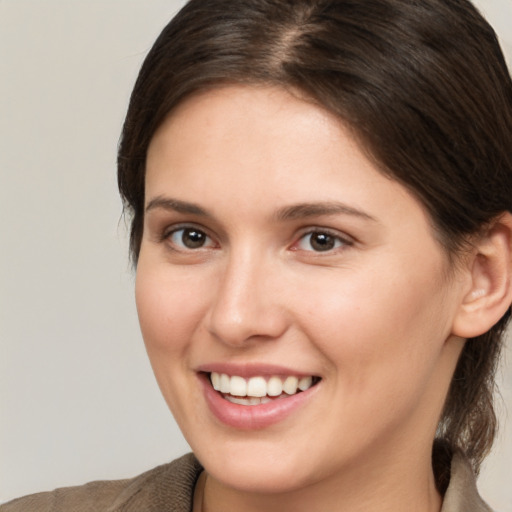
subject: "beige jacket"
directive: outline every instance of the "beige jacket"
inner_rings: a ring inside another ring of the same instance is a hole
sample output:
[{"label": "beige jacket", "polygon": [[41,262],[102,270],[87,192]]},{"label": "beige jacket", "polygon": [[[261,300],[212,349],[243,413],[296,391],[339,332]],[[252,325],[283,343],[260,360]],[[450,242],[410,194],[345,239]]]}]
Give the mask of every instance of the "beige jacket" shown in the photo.
[{"label": "beige jacket", "polygon": [[[132,479],[113,481],[104,481],[94,482],[81,486],[58,489],[52,492],[40,493],[20,498],[0,506],[0,512],[190,512],[192,508],[192,499],[195,483],[202,469],[199,463],[191,453],[168,464],[160,466]],[[460,454],[456,454],[452,461],[450,484],[446,493],[441,512],[493,512],[478,495],[475,479],[469,464]]]}]

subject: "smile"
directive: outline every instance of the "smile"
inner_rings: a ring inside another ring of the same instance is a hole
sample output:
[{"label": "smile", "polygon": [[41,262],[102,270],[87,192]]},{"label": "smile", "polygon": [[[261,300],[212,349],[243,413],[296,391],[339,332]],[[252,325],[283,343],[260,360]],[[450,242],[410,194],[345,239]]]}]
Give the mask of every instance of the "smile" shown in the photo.
[{"label": "smile", "polygon": [[234,367],[230,373],[228,369],[211,369],[201,368],[197,375],[202,386],[205,400],[210,411],[216,419],[226,426],[244,430],[259,430],[281,422],[294,415],[305,407],[317,396],[322,378],[313,375],[295,374],[277,368],[273,371],[266,365],[262,370],[242,368],[238,372]]},{"label": "smile", "polygon": [[288,376],[284,378],[277,376],[264,377],[262,376],[254,376],[247,379],[240,376],[230,376],[224,373],[211,372],[210,377],[210,381],[214,389],[222,394],[223,398],[232,403],[242,405],[251,406],[263,404],[271,402],[272,400],[285,398],[291,396],[308,389],[318,382],[318,378],[311,376],[300,377],[294,376]]}]

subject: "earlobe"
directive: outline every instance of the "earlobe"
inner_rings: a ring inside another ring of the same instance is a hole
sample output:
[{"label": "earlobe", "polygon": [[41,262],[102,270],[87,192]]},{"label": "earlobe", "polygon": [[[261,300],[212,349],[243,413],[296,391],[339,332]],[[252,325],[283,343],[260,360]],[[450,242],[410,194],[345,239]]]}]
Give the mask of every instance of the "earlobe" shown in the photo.
[{"label": "earlobe", "polygon": [[452,333],[463,338],[470,338],[478,336],[488,331],[506,312],[512,302],[512,213],[506,212],[498,217],[489,227],[486,232],[475,240],[468,264],[468,269],[470,280],[469,290],[465,292],[454,322]]}]

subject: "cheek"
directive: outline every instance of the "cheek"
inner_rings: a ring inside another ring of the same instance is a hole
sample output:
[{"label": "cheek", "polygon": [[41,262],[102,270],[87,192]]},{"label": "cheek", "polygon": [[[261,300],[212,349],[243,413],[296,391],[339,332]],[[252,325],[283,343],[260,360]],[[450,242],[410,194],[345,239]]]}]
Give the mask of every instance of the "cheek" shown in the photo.
[{"label": "cheek", "polygon": [[355,400],[385,394],[392,396],[400,390],[416,388],[420,389],[433,371],[445,341],[450,333],[450,312],[440,278],[441,274],[437,267],[425,266],[423,274],[416,265],[413,271],[404,271],[400,265],[394,273],[391,265],[383,265],[382,271],[376,268],[359,272],[355,269],[348,270],[346,275],[335,280],[327,276],[323,282],[317,280],[304,296],[309,299],[302,301],[302,328],[335,370],[332,374],[344,384],[337,388],[353,395]]},{"label": "cheek", "polygon": [[198,397],[190,399],[191,382],[195,382],[195,373],[190,370],[190,362],[196,330],[200,322],[204,310],[202,299],[206,295],[198,290],[198,281],[194,282],[186,272],[171,273],[168,266],[150,263],[140,259],[137,271],[135,291],[137,308],[141,330],[148,355],[157,383],[169,407],[177,421],[186,432],[190,428],[184,423],[188,417],[199,417],[190,413],[190,404],[197,406],[200,402]]},{"label": "cheek", "polygon": [[191,338],[204,309],[202,300],[204,296],[198,288],[198,282],[188,278],[187,271],[177,274],[165,269],[159,268],[158,264],[151,265],[140,261],[137,271],[135,291],[137,308],[141,329],[145,344],[153,366],[157,357],[163,357],[162,363],[166,363],[169,355],[175,356],[186,351]]}]

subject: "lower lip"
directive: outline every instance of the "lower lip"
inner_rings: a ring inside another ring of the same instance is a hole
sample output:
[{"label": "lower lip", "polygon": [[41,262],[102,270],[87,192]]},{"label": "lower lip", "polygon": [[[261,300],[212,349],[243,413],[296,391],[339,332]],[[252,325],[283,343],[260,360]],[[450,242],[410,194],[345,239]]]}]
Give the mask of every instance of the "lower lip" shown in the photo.
[{"label": "lower lip", "polygon": [[262,429],[282,421],[302,406],[305,405],[315,392],[318,384],[306,390],[285,398],[275,399],[270,402],[258,405],[246,406],[232,403],[222,397],[220,393],[214,390],[210,382],[209,376],[205,374],[199,374],[200,380],[202,384],[206,401],[211,411],[218,420],[227,425],[238,429],[251,430]]}]

